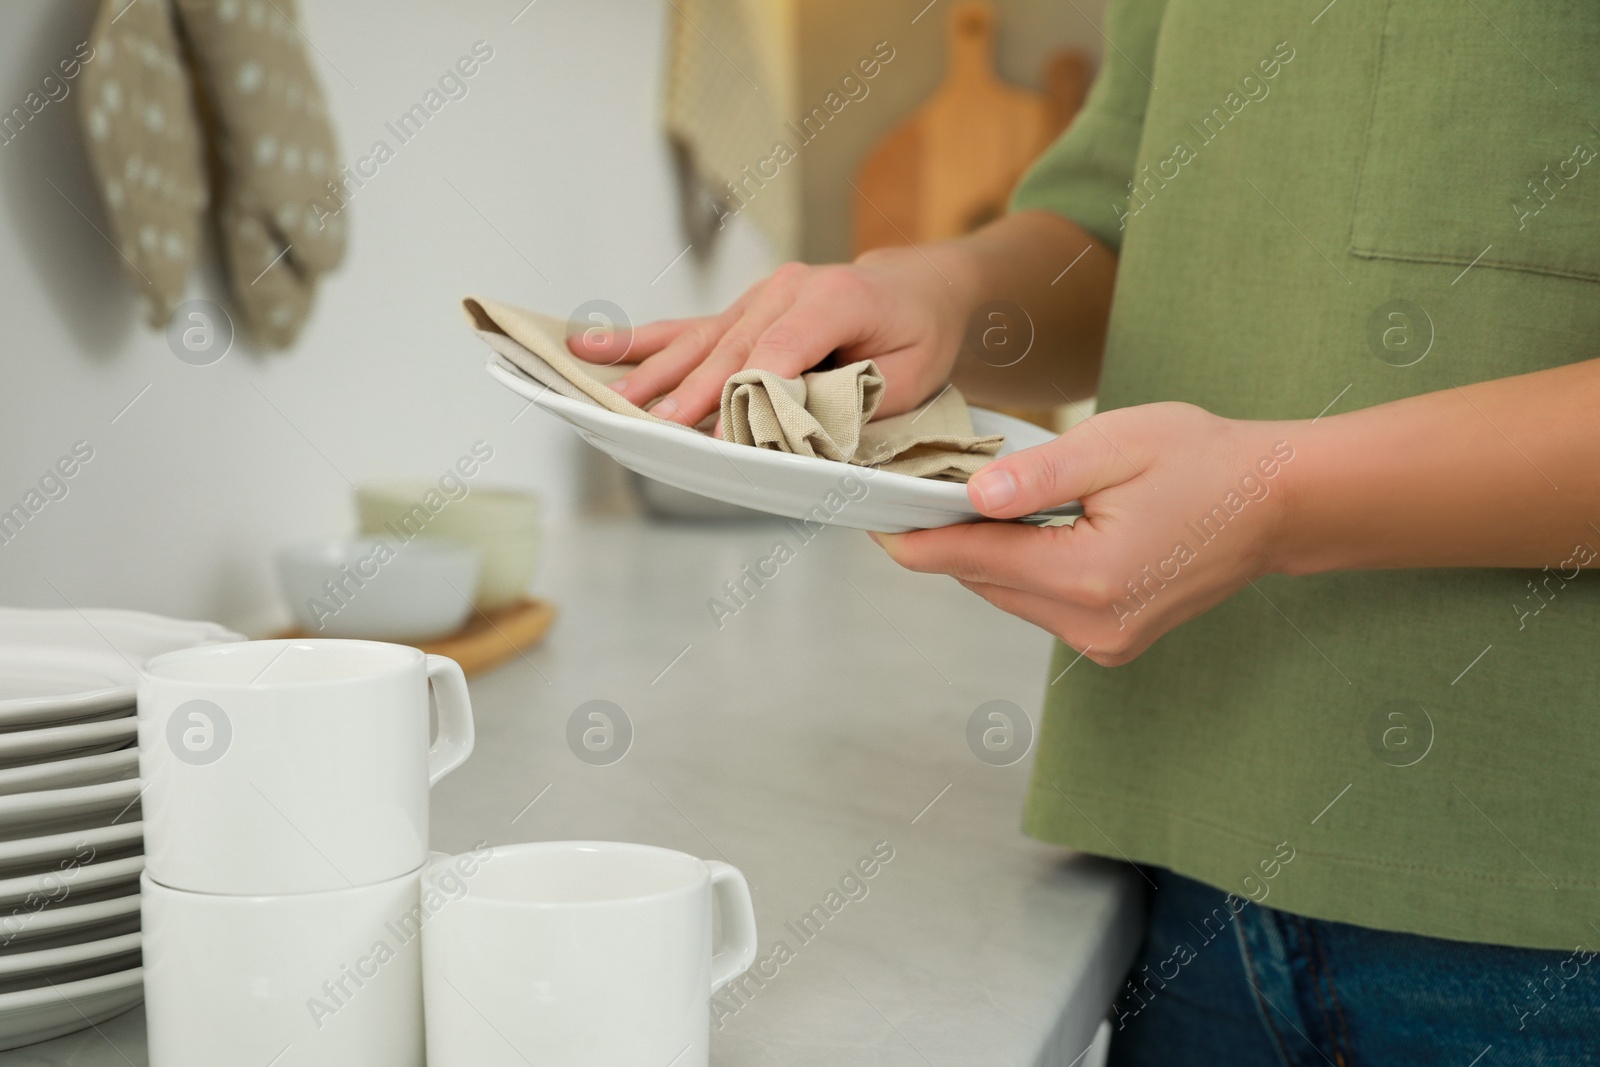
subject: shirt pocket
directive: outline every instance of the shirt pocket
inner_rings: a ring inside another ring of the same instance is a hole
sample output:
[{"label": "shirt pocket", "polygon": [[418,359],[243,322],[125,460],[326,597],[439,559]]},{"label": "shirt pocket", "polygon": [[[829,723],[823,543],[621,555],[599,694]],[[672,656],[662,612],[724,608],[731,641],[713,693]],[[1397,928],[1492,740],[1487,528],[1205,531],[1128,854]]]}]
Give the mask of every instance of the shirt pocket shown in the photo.
[{"label": "shirt pocket", "polygon": [[1350,252],[1355,256],[1502,269],[1600,281],[1600,88],[1600,4],[1592,0],[1477,0],[1463,4],[1388,0],[1350,233]]}]

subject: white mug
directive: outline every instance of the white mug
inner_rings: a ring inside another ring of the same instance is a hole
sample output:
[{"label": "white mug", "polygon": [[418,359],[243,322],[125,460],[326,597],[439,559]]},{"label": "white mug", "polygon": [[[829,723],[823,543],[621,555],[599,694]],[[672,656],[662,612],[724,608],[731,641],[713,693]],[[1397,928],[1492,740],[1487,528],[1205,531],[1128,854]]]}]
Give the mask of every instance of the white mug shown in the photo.
[{"label": "white mug", "polygon": [[286,1067],[423,1067],[419,876],[415,870],[400,878],[354,889],[271,896],[250,896],[192,893],[161,886],[145,874],[141,882],[145,1006],[150,1067],[208,1067],[275,1064]]},{"label": "white mug", "polygon": [[[139,744],[147,871],[162,885],[195,892],[250,894],[318,892],[377,883],[416,869],[427,859],[429,788],[473,751],[473,724],[465,678],[456,662],[406,646],[368,641],[293,639],[197,647],[157,656],[145,665],[138,688]],[[429,745],[429,688],[438,708],[437,741]]]},{"label": "white mug", "polygon": [[[741,872],[731,866],[652,846],[606,842],[549,842],[506,846],[433,861],[423,871],[422,907],[430,914],[423,935],[427,1057],[430,1067],[527,1067],[528,1063],[588,1067],[707,1067],[710,995],[749,968],[756,954],[756,924],[748,886]],[[713,957],[713,897],[720,908],[724,946]]]}]

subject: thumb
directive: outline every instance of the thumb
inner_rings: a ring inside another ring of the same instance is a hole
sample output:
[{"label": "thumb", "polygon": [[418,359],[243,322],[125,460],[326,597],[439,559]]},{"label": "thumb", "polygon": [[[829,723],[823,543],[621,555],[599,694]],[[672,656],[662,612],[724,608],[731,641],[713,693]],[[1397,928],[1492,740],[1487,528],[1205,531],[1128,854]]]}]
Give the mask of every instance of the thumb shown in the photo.
[{"label": "thumb", "polygon": [[1141,471],[1090,420],[1080,424],[1052,441],[1017,452],[983,466],[968,482],[968,497],[979,512],[993,518],[1014,518],[1081,498],[1137,476]]}]

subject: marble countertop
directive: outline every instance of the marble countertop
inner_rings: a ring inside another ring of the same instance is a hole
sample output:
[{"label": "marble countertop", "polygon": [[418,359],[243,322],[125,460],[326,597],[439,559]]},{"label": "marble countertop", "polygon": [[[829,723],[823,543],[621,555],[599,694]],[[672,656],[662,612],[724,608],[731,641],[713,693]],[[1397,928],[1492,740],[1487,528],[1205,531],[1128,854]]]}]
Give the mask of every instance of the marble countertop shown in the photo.
[{"label": "marble countertop", "polygon": [[[435,848],[559,838],[634,839],[724,860],[742,868],[753,886],[763,957],[784,942],[757,980],[713,1002],[712,1062],[720,1067],[1090,1067],[1102,1053],[1090,1044],[1138,941],[1140,894],[1130,869],[1034,842],[1020,833],[1020,808],[1032,758],[1001,767],[978,759],[967,739],[969,717],[988,700],[1011,701],[1036,719],[1045,683],[1049,638],[943,579],[902,572],[859,532],[806,530],[774,520],[702,524],[615,520],[550,530],[537,591],[561,607],[556,627],[539,649],[471,683],[478,730],[476,754],[434,790]],[[143,1012],[137,1009],[95,1029],[0,1055],[0,1067],[145,1067]],[[569,719],[589,701],[607,701],[622,711],[633,736],[619,759],[623,728],[604,752],[569,746]],[[839,887],[842,875],[873,852],[892,855],[872,879]],[[818,905],[832,907],[826,924],[796,925]]]}]

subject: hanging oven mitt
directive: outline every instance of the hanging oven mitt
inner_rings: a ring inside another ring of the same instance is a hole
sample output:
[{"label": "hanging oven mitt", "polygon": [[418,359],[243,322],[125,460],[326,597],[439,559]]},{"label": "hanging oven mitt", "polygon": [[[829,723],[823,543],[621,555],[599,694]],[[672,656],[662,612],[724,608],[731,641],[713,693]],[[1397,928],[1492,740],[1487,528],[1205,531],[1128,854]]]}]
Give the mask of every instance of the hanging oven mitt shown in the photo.
[{"label": "hanging oven mitt", "polygon": [[158,329],[164,326],[182,297],[203,238],[202,224],[208,197],[201,138],[187,73],[167,6],[153,1],[129,5],[123,0],[105,0],[90,35],[91,59],[83,68],[79,105],[90,165],[104,203],[110,239],[118,251],[127,274],[144,301],[148,322]]},{"label": "hanging oven mitt", "polygon": [[274,348],[291,344],[306,322],[318,276],[335,269],[344,255],[346,228],[340,209],[336,147],[322,91],[307,56],[305,40],[293,21],[297,10],[292,0],[173,0],[182,33],[189,47],[217,173],[215,181],[218,230],[232,292],[248,330]]}]

